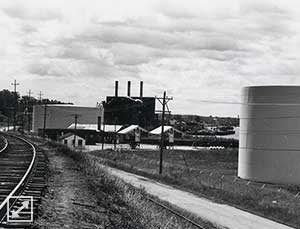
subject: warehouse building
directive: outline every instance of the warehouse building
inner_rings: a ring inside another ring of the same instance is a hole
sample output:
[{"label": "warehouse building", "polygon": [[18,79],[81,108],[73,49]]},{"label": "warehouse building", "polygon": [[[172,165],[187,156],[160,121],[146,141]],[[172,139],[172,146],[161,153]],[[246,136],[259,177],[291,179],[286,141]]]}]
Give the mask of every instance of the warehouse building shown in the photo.
[{"label": "warehouse building", "polygon": [[99,120],[101,123],[101,116],[102,112],[101,107],[89,107],[77,106],[66,104],[52,105],[54,104],[49,104],[45,105],[35,105],[33,108],[33,114],[32,131],[34,132],[41,133],[44,128],[48,130],[63,129],[67,129],[71,124],[77,121],[79,123],[83,123],[98,124]]}]

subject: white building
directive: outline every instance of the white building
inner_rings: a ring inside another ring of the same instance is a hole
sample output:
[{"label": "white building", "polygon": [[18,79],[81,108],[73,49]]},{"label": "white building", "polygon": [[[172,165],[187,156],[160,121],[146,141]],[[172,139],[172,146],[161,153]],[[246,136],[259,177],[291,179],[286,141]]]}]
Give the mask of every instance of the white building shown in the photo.
[{"label": "white building", "polygon": [[119,131],[118,134],[120,135],[126,140],[134,139],[134,142],[139,142],[141,141],[141,137],[142,133],[147,133],[149,132],[145,129],[137,125],[130,125],[130,126]]},{"label": "white building", "polygon": [[86,144],[86,143],[85,139],[77,135],[75,135],[72,133],[68,133],[60,137],[60,141],[61,143],[70,147],[73,147],[74,145],[74,139],[75,141],[75,147],[77,147],[84,148]]},{"label": "white building", "polygon": [[[183,132],[180,131],[171,126],[164,126],[164,133],[170,143],[172,143],[174,142],[174,138],[182,138],[183,136]],[[160,136],[161,134],[162,127],[160,125],[159,127],[151,131],[150,132],[151,135],[155,135]]]}]

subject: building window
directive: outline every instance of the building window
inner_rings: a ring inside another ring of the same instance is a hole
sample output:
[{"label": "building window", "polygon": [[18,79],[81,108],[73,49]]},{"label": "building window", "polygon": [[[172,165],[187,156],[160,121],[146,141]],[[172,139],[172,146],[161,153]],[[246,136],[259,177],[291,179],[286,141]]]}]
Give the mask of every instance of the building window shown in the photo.
[{"label": "building window", "polygon": [[64,144],[67,145],[68,143],[68,141],[66,140],[64,140]]},{"label": "building window", "polygon": [[83,144],[83,142],[80,138],[78,141],[78,146],[82,146]]}]

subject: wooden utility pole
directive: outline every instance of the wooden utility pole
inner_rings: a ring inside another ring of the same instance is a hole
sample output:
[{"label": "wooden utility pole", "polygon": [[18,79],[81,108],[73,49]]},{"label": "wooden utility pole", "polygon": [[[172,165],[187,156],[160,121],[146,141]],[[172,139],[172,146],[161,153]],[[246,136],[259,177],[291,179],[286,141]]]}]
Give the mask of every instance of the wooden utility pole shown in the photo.
[{"label": "wooden utility pole", "polygon": [[31,98],[32,92],[29,88],[28,95],[27,110],[27,116],[28,128],[28,132],[30,131],[31,127],[31,117],[30,119],[31,114],[30,109],[31,111],[30,107],[31,109]]},{"label": "wooden utility pole", "polygon": [[74,133],[74,138],[73,142],[74,140],[73,145],[75,149],[76,143],[76,136],[77,128],[78,116],[76,113],[74,116],[75,120]]},{"label": "wooden utility pole", "polygon": [[156,98],[162,105],[162,110],[161,127],[161,131],[160,148],[160,157],[159,170],[159,174],[162,174],[163,166],[163,159],[164,141],[164,124],[166,106],[167,108],[169,113],[170,113],[169,109],[168,110],[167,104],[170,100],[173,100],[172,96],[171,98],[170,98],[166,96],[166,91],[164,91],[163,98]]},{"label": "wooden utility pole", "polygon": [[43,95],[41,91],[39,93],[39,100],[41,103],[42,99],[42,95]]},{"label": "wooden utility pole", "polygon": [[10,84],[14,86],[14,109],[13,120],[14,132],[16,129],[16,121],[17,105],[17,86],[20,85],[15,79],[13,83]]},{"label": "wooden utility pole", "polygon": [[165,109],[165,104],[166,96],[166,92],[164,92],[163,97],[162,112],[161,129],[161,134],[160,151],[160,161],[159,170],[159,174],[162,174],[162,169],[163,157],[164,141],[164,125]]}]

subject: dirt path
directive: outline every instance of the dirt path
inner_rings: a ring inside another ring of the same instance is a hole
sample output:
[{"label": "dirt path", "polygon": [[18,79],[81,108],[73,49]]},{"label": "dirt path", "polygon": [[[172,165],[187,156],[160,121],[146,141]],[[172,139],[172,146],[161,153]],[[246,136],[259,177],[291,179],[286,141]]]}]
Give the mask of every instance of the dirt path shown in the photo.
[{"label": "dirt path", "polygon": [[[112,174],[120,178],[138,188],[145,188],[145,191],[152,195],[159,197],[161,199],[188,211],[206,220],[222,227],[233,229],[255,229],[259,228],[268,229],[290,229],[292,228],[284,225],[267,219],[238,209],[224,204],[219,204],[203,198],[198,197],[190,193],[182,191],[141,176],[133,174],[113,168],[108,167],[104,167]],[[103,167],[102,163],[97,165]]]},{"label": "dirt path", "polygon": [[106,210],[97,204],[93,194],[89,188],[86,179],[82,173],[78,171],[76,164],[73,160],[68,157],[56,153],[52,150],[47,150],[48,157],[50,162],[49,167],[51,175],[49,179],[49,191],[44,200],[42,205],[43,209],[43,215],[34,223],[41,228],[85,228],[105,228],[105,226],[109,225],[109,221]]}]

